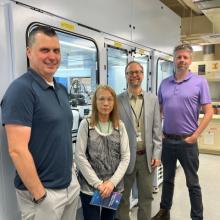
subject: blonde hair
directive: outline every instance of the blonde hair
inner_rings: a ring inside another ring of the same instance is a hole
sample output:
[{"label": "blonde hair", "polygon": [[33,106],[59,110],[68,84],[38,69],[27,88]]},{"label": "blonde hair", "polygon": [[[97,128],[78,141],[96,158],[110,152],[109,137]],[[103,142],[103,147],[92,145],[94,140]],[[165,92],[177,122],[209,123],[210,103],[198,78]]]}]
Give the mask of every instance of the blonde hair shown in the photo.
[{"label": "blonde hair", "polygon": [[113,108],[110,114],[109,118],[112,123],[113,128],[119,128],[119,120],[118,107],[116,94],[115,92],[110,86],[106,85],[100,85],[96,88],[92,101],[92,111],[90,121],[90,126],[93,127],[97,125],[99,120],[98,116],[97,101],[97,92],[102,89],[102,90],[106,90],[110,92],[113,98]]}]

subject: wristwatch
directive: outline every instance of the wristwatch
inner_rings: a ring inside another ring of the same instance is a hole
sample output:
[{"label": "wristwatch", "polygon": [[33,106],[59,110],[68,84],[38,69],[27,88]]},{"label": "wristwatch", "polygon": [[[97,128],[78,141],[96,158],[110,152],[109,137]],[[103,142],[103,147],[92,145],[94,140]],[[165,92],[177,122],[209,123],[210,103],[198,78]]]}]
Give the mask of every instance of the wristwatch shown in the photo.
[{"label": "wristwatch", "polygon": [[39,204],[44,201],[44,200],[47,196],[47,192],[45,192],[45,194],[40,198],[36,200],[37,199],[33,198],[33,202],[36,204]]}]

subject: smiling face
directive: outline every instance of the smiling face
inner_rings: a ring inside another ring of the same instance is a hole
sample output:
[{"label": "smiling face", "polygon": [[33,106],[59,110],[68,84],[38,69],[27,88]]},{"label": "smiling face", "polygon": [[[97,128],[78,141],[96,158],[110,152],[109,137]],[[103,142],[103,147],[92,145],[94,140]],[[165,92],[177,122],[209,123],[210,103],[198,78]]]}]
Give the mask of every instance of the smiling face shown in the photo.
[{"label": "smiling face", "polygon": [[99,88],[96,94],[96,104],[99,118],[100,117],[109,117],[111,112],[112,112],[114,104],[114,98],[110,91],[108,91],[110,90]]},{"label": "smiling face", "polygon": [[141,87],[141,84],[143,80],[144,76],[142,67],[137,63],[132,63],[127,67],[126,72],[126,78],[128,85],[128,87],[133,88],[137,88]]},{"label": "smiling face", "polygon": [[177,74],[180,73],[185,73],[189,71],[189,66],[191,65],[192,61],[192,56],[191,51],[185,50],[179,50],[175,52],[174,61],[175,66],[175,70]]},{"label": "smiling face", "polygon": [[55,73],[59,66],[61,57],[59,40],[56,36],[52,36],[52,37],[48,36],[43,33],[40,32],[35,35],[34,44],[27,48],[27,56],[28,56],[31,68],[32,68],[45,79],[48,81],[52,81],[54,73]]}]

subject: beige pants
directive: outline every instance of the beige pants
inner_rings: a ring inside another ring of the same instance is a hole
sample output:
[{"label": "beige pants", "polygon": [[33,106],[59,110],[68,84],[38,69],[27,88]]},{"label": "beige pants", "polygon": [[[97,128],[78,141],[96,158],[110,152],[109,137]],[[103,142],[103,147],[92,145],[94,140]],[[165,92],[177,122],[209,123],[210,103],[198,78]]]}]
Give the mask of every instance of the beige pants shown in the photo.
[{"label": "beige pants", "polygon": [[149,172],[148,167],[146,156],[147,155],[137,155],[134,169],[132,173],[128,175],[126,174],[124,177],[124,187],[125,187],[120,205],[119,204],[118,215],[120,220],[130,220],[129,214],[130,202],[129,204],[130,193],[134,182],[136,177],[137,182],[138,194],[138,208],[137,219],[140,220],[151,220],[151,204],[153,199],[152,190],[152,181],[153,175]]},{"label": "beige pants", "polygon": [[80,187],[78,181],[75,174],[73,171],[72,180],[68,188],[60,190],[46,189],[47,193],[47,196],[43,202],[39,204],[32,203],[32,197],[29,191],[16,190],[17,198],[19,206],[21,213],[22,220],[76,220],[76,212],[78,208]]}]

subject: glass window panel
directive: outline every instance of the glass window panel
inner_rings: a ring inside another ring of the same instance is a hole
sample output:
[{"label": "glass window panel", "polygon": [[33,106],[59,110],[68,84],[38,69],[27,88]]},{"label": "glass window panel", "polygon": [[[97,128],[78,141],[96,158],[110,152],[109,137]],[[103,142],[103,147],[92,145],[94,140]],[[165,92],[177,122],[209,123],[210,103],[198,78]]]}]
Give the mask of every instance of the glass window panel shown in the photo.
[{"label": "glass window panel", "polygon": [[94,91],[96,87],[97,81],[97,48],[94,42],[90,40],[60,32],[56,31],[59,38],[61,47],[61,62],[60,66],[55,75],[56,80],[63,84],[67,88],[69,95],[71,105],[73,109],[77,109],[79,111],[81,118],[88,114],[91,107],[91,103],[92,91]]},{"label": "glass window panel", "polygon": [[157,64],[157,91],[158,91],[160,84],[162,81],[164,79],[172,75],[173,73],[173,62],[167,60],[161,59],[159,57]]},{"label": "glass window panel", "polygon": [[134,61],[138,62],[143,66],[144,70],[144,79],[142,83],[142,87],[146,92],[148,88],[148,79],[147,81],[148,77],[148,73],[149,63],[148,55],[135,54],[134,59]]},{"label": "glass window panel", "polygon": [[128,59],[128,55],[126,50],[118,49],[119,48],[108,47],[107,54],[107,71],[108,75],[107,79],[108,85],[109,85],[115,90],[116,94],[118,94],[122,92],[127,88],[126,84],[125,73],[125,66],[127,65]]}]

